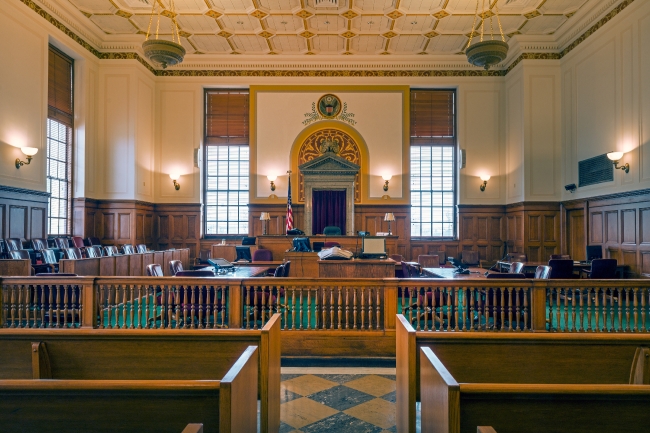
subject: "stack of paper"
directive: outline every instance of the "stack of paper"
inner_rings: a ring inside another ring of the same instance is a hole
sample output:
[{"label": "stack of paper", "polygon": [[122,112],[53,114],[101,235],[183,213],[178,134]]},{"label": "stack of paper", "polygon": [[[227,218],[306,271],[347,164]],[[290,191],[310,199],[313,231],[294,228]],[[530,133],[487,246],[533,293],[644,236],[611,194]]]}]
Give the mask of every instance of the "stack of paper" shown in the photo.
[{"label": "stack of paper", "polygon": [[347,250],[343,250],[337,246],[331,248],[322,250],[317,254],[321,260],[349,260],[353,258],[353,253]]}]

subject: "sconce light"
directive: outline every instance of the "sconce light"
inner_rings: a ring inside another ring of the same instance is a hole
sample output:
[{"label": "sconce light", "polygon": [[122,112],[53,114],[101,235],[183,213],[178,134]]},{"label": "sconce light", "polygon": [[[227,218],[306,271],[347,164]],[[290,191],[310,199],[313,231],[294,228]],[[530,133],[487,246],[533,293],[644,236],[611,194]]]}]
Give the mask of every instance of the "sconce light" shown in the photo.
[{"label": "sconce light", "polygon": [[266,235],[267,233],[267,221],[271,220],[270,219],[270,214],[267,212],[261,212],[260,219],[262,221],[263,227],[263,235]]},{"label": "sconce light", "polygon": [[382,179],[383,178],[385,182],[383,188],[384,191],[388,191],[389,180],[390,181],[392,177],[392,175],[382,175]]},{"label": "sconce light", "polygon": [[23,154],[27,156],[27,162],[23,161],[20,160],[20,158],[16,158],[15,163],[16,168],[19,169],[21,166],[30,164],[33,156],[38,152],[38,148],[30,147],[22,147],[21,150]]},{"label": "sconce light", "polygon": [[275,183],[274,183],[277,178],[277,176],[275,175],[268,175],[267,178],[270,182],[270,187],[271,191],[275,191],[276,187]]},{"label": "sconce light", "polygon": [[172,179],[175,189],[178,190],[180,189],[180,184],[176,181],[178,180],[180,176],[179,174],[171,173],[169,175],[170,179]]},{"label": "sconce light", "polygon": [[388,223],[388,234],[391,235],[392,235],[391,226],[391,222],[394,221],[395,221],[395,217],[393,213],[386,213],[385,216],[384,221],[387,221]]},{"label": "sconce light", "polygon": [[613,162],[615,170],[616,169],[620,169],[625,171],[625,173],[629,173],[629,163],[626,163],[626,164],[622,166],[618,166],[618,163],[623,156],[625,152],[617,152],[613,151],[608,153],[607,152],[607,157]]},{"label": "sconce light", "polygon": [[487,184],[488,181],[490,180],[491,176],[487,175],[481,175],[480,177],[483,182],[480,186],[480,189],[482,192],[485,191]]}]

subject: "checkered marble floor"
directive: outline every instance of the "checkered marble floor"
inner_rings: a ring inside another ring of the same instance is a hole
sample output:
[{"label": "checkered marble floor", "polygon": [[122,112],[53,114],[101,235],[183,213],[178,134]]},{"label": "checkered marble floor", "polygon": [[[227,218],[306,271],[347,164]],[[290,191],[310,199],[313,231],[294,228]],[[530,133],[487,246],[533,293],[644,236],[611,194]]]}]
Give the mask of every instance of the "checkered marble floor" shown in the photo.
[{"label": "checkered marble floor", "polygon": [[355,433],[377,433],[396,432],[395,407],[395,368],[357,368],[283,367],[281,382],[281,420],[280,433],[317,433],[326,432]]}]

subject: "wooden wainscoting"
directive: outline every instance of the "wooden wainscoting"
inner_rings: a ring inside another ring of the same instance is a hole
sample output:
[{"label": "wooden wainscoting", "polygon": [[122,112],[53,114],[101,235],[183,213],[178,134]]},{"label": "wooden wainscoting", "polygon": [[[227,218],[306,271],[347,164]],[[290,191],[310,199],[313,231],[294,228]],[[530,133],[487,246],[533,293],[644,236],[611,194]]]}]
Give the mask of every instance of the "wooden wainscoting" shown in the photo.
[{"label": "wooden wainscoting", "polygon": [[20,238],[24,239],[41,238],[47,237],[47,218],[49,193],[0,185],[0,238]]},{"label": "wooden wainscoting", "polygon": [[188,248],[190,251],[190,257],[197,257],[200,248],[201,226],[201,204],[156,204],[154,207],[155,215],[154,232],[156,235],[155,243],[156,249],[161,250],[172,248]]}]

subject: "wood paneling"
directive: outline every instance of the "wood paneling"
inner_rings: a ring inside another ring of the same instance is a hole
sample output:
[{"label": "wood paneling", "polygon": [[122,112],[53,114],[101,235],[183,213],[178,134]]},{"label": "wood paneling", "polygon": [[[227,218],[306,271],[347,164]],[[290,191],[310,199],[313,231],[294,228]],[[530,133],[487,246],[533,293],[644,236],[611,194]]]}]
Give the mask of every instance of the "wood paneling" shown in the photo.
[{"label": "wood paneling", "polygon": [[42,238],[47,236],[47,213],[49,193],[5,186],[0,185],[0,238],[17,238],[30,239],[36,237]]},{"label": "wood paneling", "polygon": [[154,207],[154,234],[156,249],[179,248],[188,248],[190,251],[190,257],[197,257],[200,247],[200,226],[201,204],[156,204]]}]

